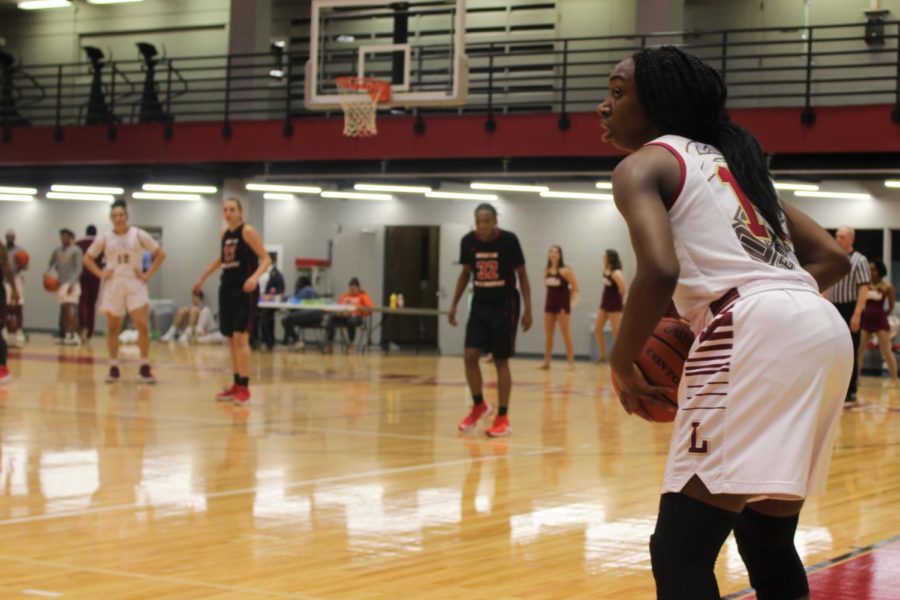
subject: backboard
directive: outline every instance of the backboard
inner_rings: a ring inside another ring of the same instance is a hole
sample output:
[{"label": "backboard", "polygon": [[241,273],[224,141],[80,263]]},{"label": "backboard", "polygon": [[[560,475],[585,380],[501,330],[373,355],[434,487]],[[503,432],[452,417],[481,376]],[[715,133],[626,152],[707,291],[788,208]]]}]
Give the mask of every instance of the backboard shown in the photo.
[{"label": "backboard", "polygon": [[388,107],[457,106],[465,103],[468,93],[468,65],[465,53],[465,0],[311,0],[310,58],[306,66],[305,89],[305,106],[311,110],[329,110],[341,107],[335,79],[342,76],[375,77],[391,82],[391,101],[380,105]]}]

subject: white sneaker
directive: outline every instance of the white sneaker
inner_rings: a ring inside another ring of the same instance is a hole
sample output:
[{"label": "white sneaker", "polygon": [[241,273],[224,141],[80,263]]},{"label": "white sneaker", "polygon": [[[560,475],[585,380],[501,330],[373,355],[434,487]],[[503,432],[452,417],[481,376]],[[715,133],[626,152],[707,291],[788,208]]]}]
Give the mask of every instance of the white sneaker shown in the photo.
[{"label": "white sneaker", "polygon": [[24,333],[20,330],[19,330],[16,335],[16,339],[17,347],[23,348],[26,343],[27,339]]},{"label": "white sneaker", "polygon": [[70,334],[72,335],[67,335],[63,343],[64,345],[69,346],[74,346],[76,347],[81,345],[81,341],[80,337],[75,334]]}]

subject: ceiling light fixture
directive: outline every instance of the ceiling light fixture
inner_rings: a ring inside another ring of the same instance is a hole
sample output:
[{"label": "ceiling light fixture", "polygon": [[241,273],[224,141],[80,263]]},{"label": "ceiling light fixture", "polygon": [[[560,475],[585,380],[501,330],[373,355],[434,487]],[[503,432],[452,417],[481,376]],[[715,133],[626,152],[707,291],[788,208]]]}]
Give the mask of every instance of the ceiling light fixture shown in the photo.
[{"label": "ceiling light fixture", "polygon": [[324,198],[360,200],[383,201],[389,201],[393,200],[393,196],[386,194],[364,193],[345,192],[333,191],[323,191],[320,195]]},{"label": "ceiling light fixture", "polygon": [[395,185],[367,184],[363,183],[354,185],[354,190],[369,192],[382,192],[405,193],[412,193],[425,194],[432,191],[431,187],[419,186],[405,186]]},{"label": "ceiling light fixture", "polygon": [[23,195],[27,195],[32,196],[36,194],[38,190],[36,188],[12,187],[0,186],[0,193],[4,194]]},{"label": "ceiling light fixture", "polygon": [[471,201],[481,201],[490,202],[498,200],[498,196],[494,194],[476,194],[468,193],[448,192],[432,191],[425,194],[426,197],[430,198]]},{"label": "ceiling light fixture", "polygon": [[872,198],[871,194],[861,193],[827,192],[828,191],[795,191],[793,195],[800,197],[828,198],[837,199],[867,200],[871,200]]},{"label": "ceiling light fixture", "polygon": [[132,3],[142,2],[144,0],[87,0],[88,4],[104,5],[109,4]]},{"label": "ceiling light fixture", "polygon": [[133,199],[144,200],[178,201],[187,201],[194,202],[202,200],[202,197],[198,194],[173,193],[151,192],[135,192],[131,195]]},{"label": "ceiling light fixture", "polygon": [[482,190],[524,192],[541,193],[550,189],[546,186],[540,186],[516,184],[493,183],[487,182],[474,182],[470,184],[471,189]]},{"label": "ceiling light fixture", "polygon": [[213,186],[191,185],[163,184],[147,183],[142,186],[143,191],[150,192],[167,192],[186,193],[213,194],[217,192],[218,188]]},{"label": "ceiling light fixture", "polygon": [[783,182],[774,182],[774,187],[779,190],[802,191],[819,191],[820,187],[815,184],[807,184]]},{"label": "ceiling light fixture", "polygon": [[111,194],[73,193],[57,192],[51,191],[46,194],[46,199],[57,200],[90,201],[104,202],[111,203],[116,199]]},{"label": "ceiling light fixture", "polygon": [[296,196],[292,194],[284,193],[274,193],[270,192],[268,193],[264,193],[263,198],[266,200],[277,200],[281,201],[288,200],[296,200]]},{"label": "ceiling light fixture", "polygon": [[323,191],[320,187],[306,186],[300,186],[281,184],[248,183],[244,188],[249,191],[270,192],[277,192],[301,194],[319,194]]},{"label": "ceiling light fixture", "polygon": [[93,194],[120,195],[124,193],[124,189],[120,187],[109,187],[89,186],[58,184],[51,185],[51,192],[80,193]]},{"label": "ceiling light fixture", "polygon": [[58,8],[63,8],[71,6],[71,2],[68,0],[28,0],[17,3],[18,9],[29,10],[36,10]]},{"label": "ceiling light fixture", "polygon": [[0,193],[0,201],[9,202],[31,202],[35,199],[29,195],[20,194],[16,194]]},{"label": "ceiling light fixture", "polygon": [[900,188],[900,180],[886,180],[884,183],[885,187],[890,188]]},{"label": "ceiling light fixture", "polygon": [[547,191],[540,194],[541,197],[548,198],[571,199],[594,200],[613,200],[614,198],[612,194],[599,194],[574,192],[554,191]]},{"label": "ceiling light fixture", "polygon": [[597,182],[594,186],[598,189],[604,189],[609,190],[613,189],[613,185],[612,182]]}]

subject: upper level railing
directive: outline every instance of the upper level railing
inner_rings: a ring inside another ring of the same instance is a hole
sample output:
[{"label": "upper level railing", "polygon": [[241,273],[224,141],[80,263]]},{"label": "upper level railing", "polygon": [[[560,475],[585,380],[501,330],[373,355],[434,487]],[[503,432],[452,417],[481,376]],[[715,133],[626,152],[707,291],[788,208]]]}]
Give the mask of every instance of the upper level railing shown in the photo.
[{"label": "upper level railing", "polygon": [[[497,40],[466,45],[470,64],[468,100],[461,107],[421,109],[420,114],[448,113],[489,115],[530,112],[557,113],[564,128],[567,114],[593,110],[606,94],[607,74],[618,61],[644,47],[674,43],[698,55],[722,73],[729,87],[729,107],[799,106],[804,123],[814,122],[816,106],[894,103],[894,121],[900,121],[900,21],[888,21],[874,29],[861,23],[807,27],[791,27],[561,39]],[[106,124],[113,138],[119,123],[163,122],[169,135],[175,124],[188,121],[221,121],[226,136],[234,120],[285,119],[287,134],[293,119],[321,115],[306,110],[303,105],[305,52],[159,58],[106,62],[94,56],[93,62],[50,65],[34,65],[0,61],[0,123],[6,140],[15,126],[52,126],[61,135],[63,125]],[[431,44],[412,51],[411,79],[424,88],[447,81],[446,47]],[[350,43],[347,50],[324,57],[324,78],[352,74],[357,49]],[[388,56],[382,63],[371,63],[377,74],[390,79],[391,63]]]}]

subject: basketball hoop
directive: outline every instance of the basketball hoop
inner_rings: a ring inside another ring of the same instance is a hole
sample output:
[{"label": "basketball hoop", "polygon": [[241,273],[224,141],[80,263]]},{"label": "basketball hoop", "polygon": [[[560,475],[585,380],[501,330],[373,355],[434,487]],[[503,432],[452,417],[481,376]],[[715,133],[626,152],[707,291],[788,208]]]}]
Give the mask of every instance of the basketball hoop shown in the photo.
[{"label": "basketball hoop", "polygon": [[390,101],[391,89],[389,82],[380,79],[368,77],[340,77],[335,80],[340,94],[340,101],[345,117],[343,135],[350,137],[368,137],[377,135],[376,119],[378,103]]}]

